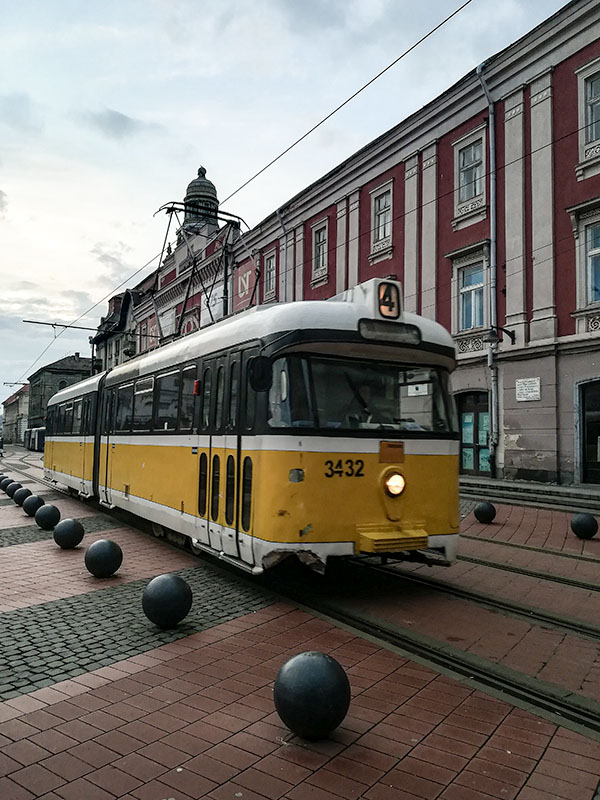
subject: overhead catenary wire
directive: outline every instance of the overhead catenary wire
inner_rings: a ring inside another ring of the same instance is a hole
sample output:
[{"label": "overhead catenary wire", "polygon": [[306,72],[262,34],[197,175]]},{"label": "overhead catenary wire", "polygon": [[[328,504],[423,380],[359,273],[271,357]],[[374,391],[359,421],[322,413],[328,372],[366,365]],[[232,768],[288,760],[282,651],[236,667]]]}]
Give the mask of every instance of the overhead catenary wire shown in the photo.
[{"label": "overhead catenary wire", "polygon": [[[389,64],[334,109],[266,165],[254,175],[247,180],[233,192],[228,195],[223,202],[226,202],[238,193],[304,140],[356,97],[431,36],[469,5],[474,0],[466,0],[462,4],[414,43]],[[83,318],[99,304],[110,297],[115,291],[133,278],[161,255],[157,254],[143,266],[114,288],[106,295],[95,303],[86,311],[75,319],[71,325]],[[39,361],[61,334],[61,331],[48,344],[32,364],[24,372],[21,377],[25,376]]]},{"label": "overhead catenary wire", "polygon": [[372,84],[436,32],[473,1],[467,0],[465,2],[434,27],[431,29],[361,87],[286,148],[257,172],[249,178],[240,186],[226,197],[222,202],[226,202],[233,197],[309,136]]}]

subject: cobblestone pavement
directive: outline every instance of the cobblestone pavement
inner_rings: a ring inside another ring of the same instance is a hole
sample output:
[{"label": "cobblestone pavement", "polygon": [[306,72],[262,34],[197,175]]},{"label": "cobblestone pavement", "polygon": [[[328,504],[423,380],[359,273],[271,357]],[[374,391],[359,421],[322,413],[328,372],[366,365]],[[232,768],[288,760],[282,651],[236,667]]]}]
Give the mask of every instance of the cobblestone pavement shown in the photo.
[{"label": "cobblestone pavement", "polygon": [[242,584],[233,576],[202,565],[176,571],[190,585],[196,602],[184,623],[172,631],[160,631],[145,618],[141,606],[141,597],[148,580],[140,580],[95,592],[70,597],[5,613],[0,616],[5,644],[3,648],[4,664],[0,669],[0,700],[9,699],[116,662],[156,647],[158,643],[171,642],[270,604],[272,600],[257,588]]},{"label": "cobblestone pavement", "polygon": [[[49,531],[42,530],[37,524],[31,524],[0,530],[0,548],[13,545],[24,544],[53,538],[53,530]],[[86,532],[97,532],[105,530],[114,529],[116,525],[115,520],[104,514],[85,518],[85,528]]]}]

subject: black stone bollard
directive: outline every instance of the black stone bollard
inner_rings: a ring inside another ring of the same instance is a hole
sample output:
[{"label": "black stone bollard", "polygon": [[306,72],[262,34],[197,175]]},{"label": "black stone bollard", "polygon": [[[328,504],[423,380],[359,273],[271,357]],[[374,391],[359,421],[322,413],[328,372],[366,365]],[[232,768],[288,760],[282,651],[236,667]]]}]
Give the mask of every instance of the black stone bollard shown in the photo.
[{"label": "black stone bollard", "polygon": [[169,574],[162,574],[151,580],[144,590],[142,598],[142,606],[144,613],[148,619],[162,629],[174,628],[189,613],[193,600],[191,588],[180,576]]},{"label": "black stone bollard", "polygon": [[63,549],[72,549],[78,546],[84,538],[84,529],[82,525],[78,520],[68,518],[59,522],[55,527],[53,536],[56,543]]},{"label": "black stone bollard", "polygon": [[13,482],[13,479],[9,477],[4,477],[0,482],[0,490],[1,488],[4,492],[5,491],[8,485]]},{"label": "black stone bollard", "polygon": [[594,516],[588,513],[579,513],[572,518],[570,525],[573,532],[578,538],[586,540],[593,538],[598,530],[598,524]]},{"label": "black stone bollard", "polygon": [[347,713],[351,697],[350,686],[346,673],[340,664],[330,656],[319,652],[304,652],[289,659],[281,668],[275,680],[274,689],[274,699],[277,712],[284,724],[294,733],[307,740],[315,740],[322,739],[340,725]]},{"label": "black stone bollard", "polygon": [[86,551],[84,559],[86,567],[91,574],[98,578],[107,578],[115,574],[121,565],[123,558],[123,554],[119,545],[111,540],[105,539],[100,539],[90,545]]},{"label": "black stone bollard", "polygon": [[490,524],[494,519],[496,515],[496,510],[493,504],[487,501],[476,504],[474,511],[473,513],[476,519],[483,524]]},{"label": "black stone bollard", "polygon": [[44,530],[49,531],[53,529],[60,520],[60,512],[58,508],[52,505],[47,505],[43,504],[35,513],[35,522]]},{"label": "black stone bollard", "polygon": [[35,516],[36,512],[45,504],[45,501],[40,497],[36,495],[31,495],[27,497],[23,503],[23,511],[30,516]]},{"label": "black stone bollard", "polygon": [[17,505],[22,506],[24,502],[28,497],[32,495],[32,491],[29,488],[23,487],[16,491],[13,495],[13,500]]},{"label": "black stone bollard", "polygon": [[22,488],[22,484],[18,482],[12,481],[5,489],[5,491],[8,496],[12,498],[14,494],[18,489]]}]

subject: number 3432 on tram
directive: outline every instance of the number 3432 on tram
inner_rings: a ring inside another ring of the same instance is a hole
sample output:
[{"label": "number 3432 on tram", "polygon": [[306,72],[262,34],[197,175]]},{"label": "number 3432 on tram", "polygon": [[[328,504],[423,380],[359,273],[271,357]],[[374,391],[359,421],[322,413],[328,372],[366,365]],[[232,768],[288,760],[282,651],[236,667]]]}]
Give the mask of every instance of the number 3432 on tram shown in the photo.
[{"label": "number 3432 on tram", "polygon": [[47,477],[107,506],[123,508],[152,522],[155,533],[176,532],[195,551],[210,552],[256,575],[291,554],[320,571],[331,557],[371,556],[446,565],[455,561],[458,535],[458,429],[448,378],[456,363],[452,337],[439,323],[403,311],[400,283],[375,278],[329,300],[280,303],[252,308],[62,390],[49,402],[44,463]]}]

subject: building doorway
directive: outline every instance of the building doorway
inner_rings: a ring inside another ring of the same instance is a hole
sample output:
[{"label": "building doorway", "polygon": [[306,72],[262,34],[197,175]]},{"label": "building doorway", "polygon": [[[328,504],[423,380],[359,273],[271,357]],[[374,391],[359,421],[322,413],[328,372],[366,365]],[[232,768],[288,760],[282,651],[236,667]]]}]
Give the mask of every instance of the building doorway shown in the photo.
[{"label": "building doorway", "polygon": [[582,479],[584,483],[600,484],[600,381],[590,382],[581,386],[582,432]]},{"label": "building doorway", "polygon": [[489,439],[490,433],[488,399],[487,393],[478,392],[460,394],[457,398],[457,402],[459,413],[461,440],[460,447],[460,472],[465,475],[490,476],[490,460]]}]

